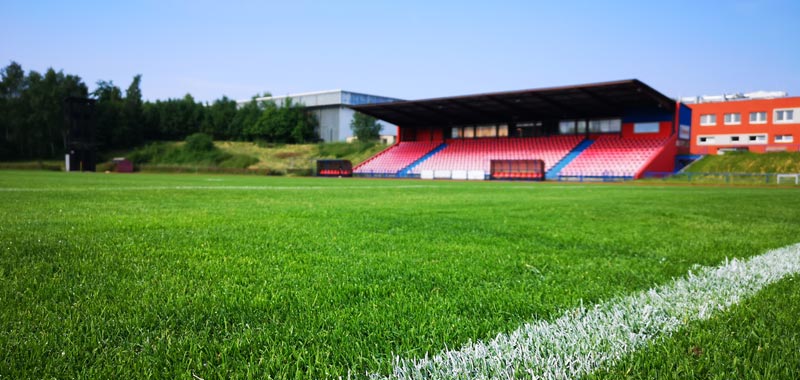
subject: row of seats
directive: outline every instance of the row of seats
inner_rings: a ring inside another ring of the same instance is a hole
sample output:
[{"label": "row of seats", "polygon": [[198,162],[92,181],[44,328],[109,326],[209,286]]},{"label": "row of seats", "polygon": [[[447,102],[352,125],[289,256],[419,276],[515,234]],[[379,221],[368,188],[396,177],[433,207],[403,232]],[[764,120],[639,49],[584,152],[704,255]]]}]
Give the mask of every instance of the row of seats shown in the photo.
[{"label": "row of seats", "polygon": [[348,170],[342,169],[322,169],[324,170],[320,170],[319,175],[326,176],[348,176],[352,174],[352,172]]},{"label": "row of seats", "polygon": [[524,172],[499,172],[493,174],[491,178],[498,179],[540,179],[544,177],[544,173]]},{"label": "row of seats", "polygon": [[562,176],[618,177],[634,177],[643,167],[665,144],[665,139],[624,139],[618,136],[600,136],[585,150],[558,173]]},{"label": "row of seats", "polygon": [[550,169],[573,149],[582,140],[582,136],[555,136],[539,138],[509,138],[487,139],[449,139],[445,148],[414,168],[411,172],[418,174],[425,170],[483,170],[487,175],[490,171],[491,160],[518,160],[539,159],[544,160],[546,170]]},{"label": "row of seats", "polygon": [[355,168],[354,172],[361,174],[395,174],[399,171],[425,155],[442,143],[439,142],[401,142],[373,157]]}]

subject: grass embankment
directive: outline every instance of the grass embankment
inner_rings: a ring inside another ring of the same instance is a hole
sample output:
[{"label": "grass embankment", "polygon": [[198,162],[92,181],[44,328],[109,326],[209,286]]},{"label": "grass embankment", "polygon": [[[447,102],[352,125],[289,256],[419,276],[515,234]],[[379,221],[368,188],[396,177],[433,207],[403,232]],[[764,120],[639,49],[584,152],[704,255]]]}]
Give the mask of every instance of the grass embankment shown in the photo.
[{"label": "grass embankment", "polygon": [[748,152],[729,152],[723,155],[707,155],[687,168],[684,172],[701,173],[800,173],[800,152],[773,152],[760,154]]},{"label": "grass embankment", "polygon": [[235,173],[244,170],[273,175],[311,175],[315,167],[315,160],[322,158],[348,159],[356,165],[387,147],[376,143],[358,143],[281,144],[219,141],[214,143],[212,148],[198,151],[185,148],[185,142],[161,142],[150,144],[135,150],[127,155],[141,171],[216,171],[223,172],[227,171]]},{"label": "grass embankment", "polygon": [[20,161],[0,162],[0,170],[36,170],[59,171],[65,170],[65,162],[57,160],[39,160],[37,161]]},{"label": "grass embankment", "polygon": [[241,154],[257,158],[259,160],[248,168],[267,170],[277,173],[301,173],[310,174],[315,167],[315,160],[327,158],[346,159],[351,161],[354,166],[364,161],[387,147],[378,143],[331,143],[309,144],[259,144],[248,142],[216,142],[217,146],[223,151],[233,154]]},{"label": "grass embankment", "polygon": [[[388,147],[379,143],[358,143],[279,144],[219,141],[213,143],[213,147],[201,150],[186,149],[186,142],[154,142],[130,151],[115,151],[102,154],[96,170],[101,172],[112,169],[111,159],[115,157],[125,157],[132,160],[139,171],[150,172],[182,172],[251,173],[277,175],[311,175],[315,167],[315,159],[349,159],[355,166]],[[41,161],[13,162],[0,162],[0,169],[11,170],[43,170],[64,171],[64,162],[55,160]]]},{"label": "grass embankment", "polygon": [[197,150],[189,149],[184,142],[174,144],[159,142],[150,144],[134,151],[127,158],[134,162],[137,168],[145,170],[152,168],[175,166],[208,167],[234,169],[242,169],[247,168],[256,163],[258,159],[245,154],[234,154],[226,152],[214,146],[203,150]]},{"label": "grass embankment", "polygon": [[[746,257],[795,242],[800,234],[800,200],[795,189],[658,187],[654,186],[440,182],[147,174],[133,176],[8,171],[0,177],[0,295],[0,378],[179,378],[332,378],[352,372],[390,372],[392,354],[413,358],[513,330],[526,321],[554,318],[566,310],[643,290],[685,275],[695,264],[716,265],[728,257]],[[656,350],[624,367],[645,373],[648,363],[670,366],[675,352],[686,353],[688,342],[709,353],[733,358],[742,378],[764,366],[788,372],[800,361],[800,344],[792,338],[775,337],[793,326],[769,328],[770,314],[760,315],[777,294],[767,293],[722,316],[719,326],[700,324],[688,328],[712,331],[728,328],[744,335],[734,339],[683,340],[680,335],[663,342],[676,348]],[[790,345],[778,355],[762,355],[747,334],[752,330],[764,335],[764,343]],[[783,321],[796,317],[797,298],[791,296],[768,311]],[[685,371],[727,371],[689,358]]]}]

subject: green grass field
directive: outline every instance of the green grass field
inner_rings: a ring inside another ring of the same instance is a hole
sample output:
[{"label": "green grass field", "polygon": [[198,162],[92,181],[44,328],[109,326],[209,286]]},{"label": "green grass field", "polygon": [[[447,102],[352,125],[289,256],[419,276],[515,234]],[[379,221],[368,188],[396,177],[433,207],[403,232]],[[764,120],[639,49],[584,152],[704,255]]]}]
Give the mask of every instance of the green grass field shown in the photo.
[{"label": "green grass field", "polygon": [[[526,321],[554,319],[567,310],[642,291],[684,275],[696,265],[718,266],[727,257],[748,257],[800,241],[800,194],[796,188],[691,187],[625,184],[502,183],[137,174],[130,175],[0,171],[0,379],[37,378],[293,378],[334,378],[349,372],[389,374],[393,357],[416,358],[513,330]],[[792,378],[800,369],[798,279],[789,277],[713,319],[688,325],[680,333],[656,342],[607,369],[593,373],[591,378],[758,378]]]}]

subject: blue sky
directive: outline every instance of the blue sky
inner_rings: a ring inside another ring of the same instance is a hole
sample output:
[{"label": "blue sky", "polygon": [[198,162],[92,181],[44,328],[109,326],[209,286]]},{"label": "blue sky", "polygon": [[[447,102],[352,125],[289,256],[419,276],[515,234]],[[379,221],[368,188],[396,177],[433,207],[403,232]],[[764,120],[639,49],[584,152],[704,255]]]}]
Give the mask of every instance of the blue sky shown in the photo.
[{"label": "blue sky", "polygon": [[431,1],[190,1],[2,1],[0,61],[4,67],[14,59],[27,70],[45,71],[50,66],[82,77],[92,90],[98,80],[111,80],[124,90],[135,74],[143,74],[142,91],[146,100],[165,99],[190,93],[200,100],[209,101],[225,95],[239,100],[267,91],[275,95],[339,88],[407,99],[469,94],[638,78],[672,97],[781,89],[800,96],[800,21],[800,1]]}]

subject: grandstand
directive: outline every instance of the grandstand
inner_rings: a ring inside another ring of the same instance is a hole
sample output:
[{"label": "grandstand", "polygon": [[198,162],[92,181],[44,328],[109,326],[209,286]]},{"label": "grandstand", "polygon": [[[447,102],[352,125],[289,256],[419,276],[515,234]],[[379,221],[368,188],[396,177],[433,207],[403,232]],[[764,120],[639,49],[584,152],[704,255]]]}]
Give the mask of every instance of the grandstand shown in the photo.
[{"label": "grandstand", "polygon": [[648,171],[665,172],[675,170],[676,155],[688,152],[691,123],[691,111],[688,107],[678,104],[640,81],[630,80],[583,85],[357,106],[356,110],[397,125],[399,142],[356,167],[354,173],[361,176],[467,179],[512,178],[533,178],[513,175],[493,176],[491,162],[495,160],[528,162],[535,160],[543,161],[547,179],[572,180],[614,180],[639,178]]}]

